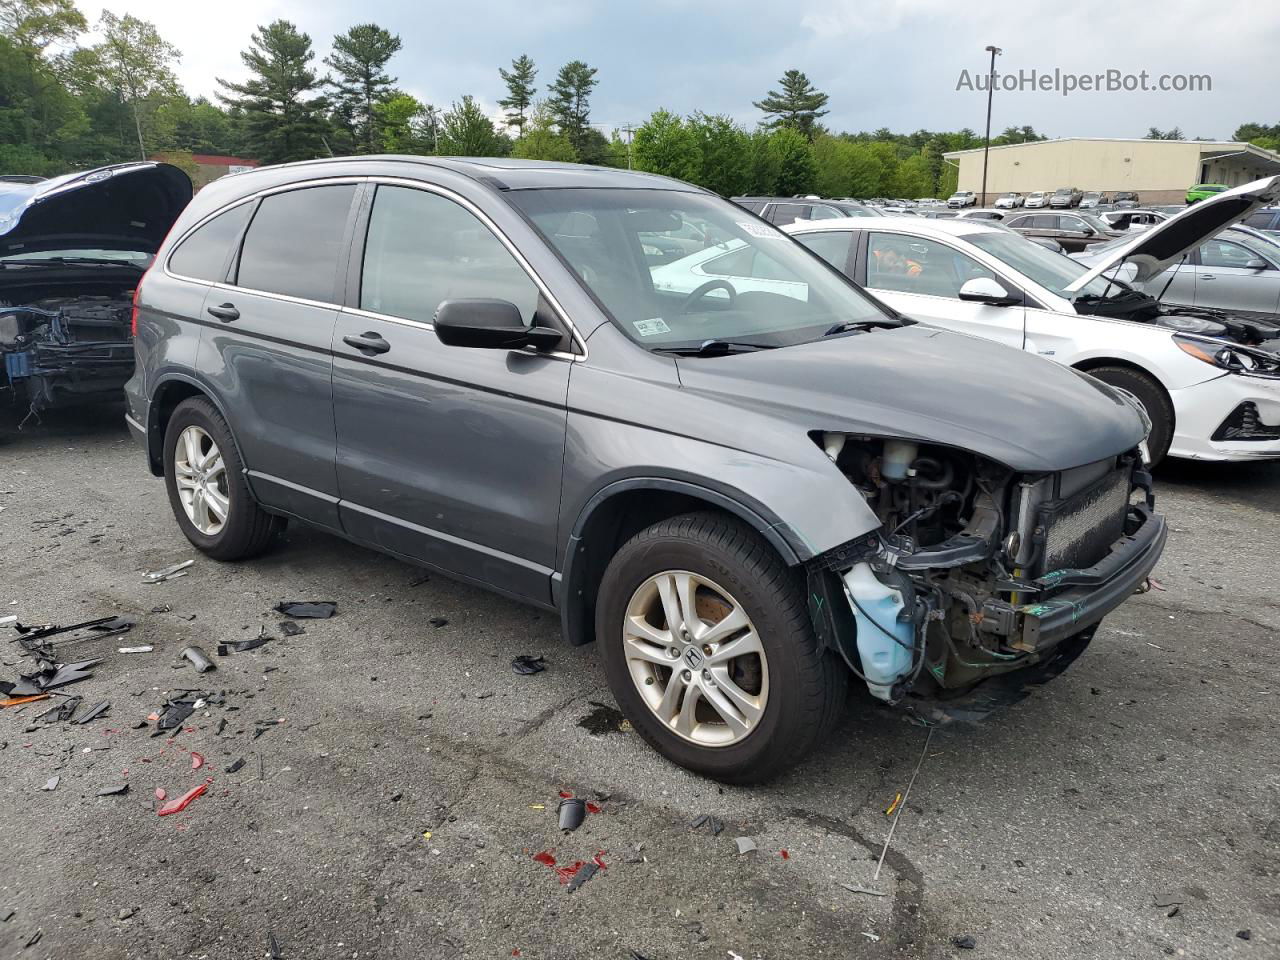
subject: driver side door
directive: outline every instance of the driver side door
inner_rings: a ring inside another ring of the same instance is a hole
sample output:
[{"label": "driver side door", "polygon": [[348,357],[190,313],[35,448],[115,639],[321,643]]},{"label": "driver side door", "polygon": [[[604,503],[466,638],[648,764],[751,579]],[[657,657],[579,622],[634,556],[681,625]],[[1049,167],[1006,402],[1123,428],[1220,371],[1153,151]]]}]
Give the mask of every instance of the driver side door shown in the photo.
[{"label": "driver side door", "polygon": [[1025,308],[1021,304],[1003,306],[960,300],[960,290],[966,281],[977,278],[990,278],[1014,295],[1021,294],[987,268],[965,253],[935,240],[895,233],[866,231],[865,249],[858,272],[863,278],[861,284],[900,313],[927,323],[995,341],[1020,349],[1024,347]]}]

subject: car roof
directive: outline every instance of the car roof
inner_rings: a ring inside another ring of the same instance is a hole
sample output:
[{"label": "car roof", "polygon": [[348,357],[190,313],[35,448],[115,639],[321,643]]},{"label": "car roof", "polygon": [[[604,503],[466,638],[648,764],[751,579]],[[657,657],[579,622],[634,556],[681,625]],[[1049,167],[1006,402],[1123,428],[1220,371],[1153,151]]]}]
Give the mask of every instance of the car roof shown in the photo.
[{"label": "car roof", "polygon": [[881,218],[836,218],[817,221],[801,221],[781,227],[787,233],[804,233],[834,230],[865,229],[886,230],[908,230],[922,236],[932,236],[940,239],[959,237],[977,233],[1006,232],[979,219],[942,219],[886,216]]},{"label": "car roof", "polygon": [[691,192],[708,192],[695,185],[660,175],[605,167],[553,161],[530,160],[507,157],[444,157],[388,154],[325,158],[259,168],[232,175],[238,181],[268,177],[292,171],[310,173],[330,170],[337,176],[374,167],[399,167],[401,173],[410,173],[415,168],[442,168],[466,176],[500,190],[512,190],[546,188],[591,188],[676,189]]}]

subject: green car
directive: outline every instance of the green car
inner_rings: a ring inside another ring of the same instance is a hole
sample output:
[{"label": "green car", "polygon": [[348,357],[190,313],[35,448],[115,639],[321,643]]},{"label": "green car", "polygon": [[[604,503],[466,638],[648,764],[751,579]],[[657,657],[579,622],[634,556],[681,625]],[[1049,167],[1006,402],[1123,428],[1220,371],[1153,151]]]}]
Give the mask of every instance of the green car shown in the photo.
[{"label": "green car", "polygon": [[1219,184],[1197,184],[1187,190],[1186,197],[1186,203],[1191,204],[1203,199],[1207,198],[1230,189],[1227,185]]}]

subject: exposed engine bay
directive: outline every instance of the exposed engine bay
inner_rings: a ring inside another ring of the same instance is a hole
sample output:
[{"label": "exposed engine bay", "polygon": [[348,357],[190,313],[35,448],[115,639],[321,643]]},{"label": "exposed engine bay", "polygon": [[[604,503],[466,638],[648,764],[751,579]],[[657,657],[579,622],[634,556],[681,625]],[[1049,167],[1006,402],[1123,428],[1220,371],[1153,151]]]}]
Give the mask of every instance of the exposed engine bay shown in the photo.
[{"label": "exposed engine bay", "polygon": [[106,397],[117,398],[134,365],[131,319],[133,289],[142,273],[139,269],[121,266],[102,267],[102,278],[86,278],[89,268],[79,267],[74,278],[55,278],[62,271],[46,266],[7,267],[0,280],[10,280],[9,273],[21,269],[27,282],[30,272],[40,271],[38,283],[11,283],[0,286],[0,351],[4,375],[0,385],[12,391],[15,402],[28,405],[32,411],[95,402]]},{"label": "exposed engine bay", "polygon": [[[1025,475],[965,451],[921,442],[825,433],[813,437],[881,520],[881,529],[819,557],[810,569],[810,604],[833,614],[813,619],[826,638],[877,698],[893,703],[911,696],[937,700],[967,690],[980,680],[1035,664],[1064,640],[1090,630],[1115,604],[1090,610],[1076,594],[1110,581],[1138,547],[1137,542],[1162,524],[1153,524],[1151,483],[1138,450],[1055,474]],[[851,620],[833,612],[848,608]]]},{"label": "exposed engine bay", "polygon": [[1257,347],[1280,358],[1280,322],[1211,308],[1164,304],[1154,297],[1116,282],[1117,290],[1107,296],[1082,295],[1073,302],[1080,314],[1106,317],[1157,325],[1181,333],[1218,338],[1249,347]]}]

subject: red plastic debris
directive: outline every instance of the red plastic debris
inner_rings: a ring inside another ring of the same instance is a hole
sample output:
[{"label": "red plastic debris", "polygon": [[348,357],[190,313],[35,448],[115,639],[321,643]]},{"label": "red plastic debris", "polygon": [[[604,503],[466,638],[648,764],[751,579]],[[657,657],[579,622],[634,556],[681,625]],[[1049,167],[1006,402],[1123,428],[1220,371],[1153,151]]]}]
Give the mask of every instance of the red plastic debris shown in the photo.
[{"label": "red plastic debris", "polygon": [[573,798],[573,794],[568,791],[562,790],[558,792],[561,799],[568,799]]},{"label": "red plastic debris", "polygon": [[204,766],[206,761],[204,756],[198,752],[192,751],[191,754],[191,759],[192,763],[191,768],[193,770],[197,770]]},{"label": "red plastic debris", "polygon": [[783,849],[779,851],[782,859],[787,860],[791,857],[787,849]]},{"label": "red plastic debris", "polygon": [[521,957],[521,952],[519,948],[512,949],[512,957]]},{"label": "red plastic debris", "polygon": [[198,785],[179,797],[172,800],[159,809],[158,816],[166,816],[182,812],[197,798],[206,792],[209,786],[213,781],[209,778],[205,783]]},{"label": "red plastic debris", "polygon": [[591,814],[599,814],[601,811],[601,806],[589,801],[586,804],[586,810]]},{"label": "red plastic debris", "polygon": [[156,788],[154,792],[156,800],[162,802],[165,800],[167,795],[165,790],[162,788]]},{"label": "red plastic debris", "polygon": [[593,858],[593,862],[601,869],[607,869],[607,866],[602,859],[602,854],[598,854]]},{"label": "red plastic debris", "polygon": [[561,867],[556,865],[555,857],[548,851],[543,851],[533,856],[534,860],[547,866],[556,874],[561,884],[567,885],[585,864],[585,861],[576,861],[570,866]]}]

